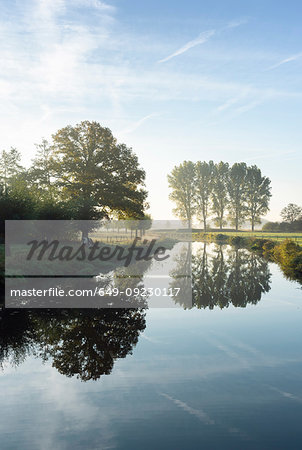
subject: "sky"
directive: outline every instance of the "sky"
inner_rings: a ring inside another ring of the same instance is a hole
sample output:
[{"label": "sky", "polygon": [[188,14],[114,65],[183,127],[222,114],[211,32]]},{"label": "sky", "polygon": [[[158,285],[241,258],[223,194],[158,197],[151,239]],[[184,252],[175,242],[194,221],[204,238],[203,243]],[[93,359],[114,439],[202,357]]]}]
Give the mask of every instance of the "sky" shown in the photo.
[{"label": "sky", "polygon": [[103,126],[110,128],[117,139],[133,148],[147,174],[146,183],[149,194],[150,212],[154,219],[173,219],[173,205],[168,198],[167,173],[184,160],[210,160],[256,164],[272,181],[272,197],[267,220],[280,220],[280,210],[289,203],[301,204],[302,120],[302,3],[298,1],[279,2],[267,0],[247,2],[240,0],[113,0],[104,2],[99,0],[0,0],[0,82],[1,114],[0,150],[15,147],[22,153],[24,165],[28,166],[35,153],[35,145],[67,125],[74,125],[83,120],[96,120]]}]

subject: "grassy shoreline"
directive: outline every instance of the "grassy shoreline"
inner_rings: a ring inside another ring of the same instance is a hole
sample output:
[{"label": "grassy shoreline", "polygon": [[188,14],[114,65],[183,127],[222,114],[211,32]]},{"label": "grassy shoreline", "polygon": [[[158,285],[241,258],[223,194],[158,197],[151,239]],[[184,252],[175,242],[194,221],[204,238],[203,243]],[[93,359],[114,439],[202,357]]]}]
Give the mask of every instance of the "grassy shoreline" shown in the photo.
[{"label": "grassy shoreline", "polygon": [[[234,236],[238,236],[246,238],[265,239],[281,242],[287,239],[294,241],[302,247],[302,232],[285,232],[259,231],[243,231],[245,230],[237,231],[221,230],[223,231],[217,230],[209,230],[206,234],[216,235],[221,234],[230,237]],[[203,230],[198,230],[198,234],[203,234]],[[193,231],[193,235],[197,234]]]}]

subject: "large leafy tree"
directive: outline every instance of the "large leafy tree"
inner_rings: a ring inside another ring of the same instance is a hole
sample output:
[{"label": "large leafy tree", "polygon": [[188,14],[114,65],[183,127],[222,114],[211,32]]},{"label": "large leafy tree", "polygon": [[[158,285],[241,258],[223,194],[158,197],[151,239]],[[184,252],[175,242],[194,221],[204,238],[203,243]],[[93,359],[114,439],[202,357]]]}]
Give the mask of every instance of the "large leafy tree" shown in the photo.
[{"label": "large leafy tree", "polygon": [[225,215],[229,202],[228,190],[227,189],[228,185],[229,169],[229,164],[222,161],[214,165],[213,172],[213,180],[212,203],[212,210],[215,215],[214,221],[216,225],[218,225],[220,229],[226,224]]},{"label": "large leafy tree", "polygon": [[246,179],[246,206],[247,218],[251,221],[252,231],[254,231],[255,223],[261,223],[261,215],[266,214],[269,209],[269,200],[271,196],[270,179],[267,177],[262,176],[261,171],[257,166],[253,165],[253,166],[247,168]]},{"label": "large leafy tree", "polygon": [[115,211],[119,211],[134,218],[143,218],[145,203],[147,193],[144,188],[145,173],[139,166],[137,157],[130,148],[123,144],[118,144],[109,129],[103,127],[97,122],[84,121],[74,127],[68,126],[59,130],[53,137],[53,151],[52,168],[55,174],[56,184],[63,200],[68,200],[74,212],[74,218],[81,219],[96,219],[104,217]]},{"label": "large leafy tree", "polygon": [[284,221],[289,223],[291,224],[297,220],[301,219],[302,217],[302,208],[295,204],[291,203],[284,207],[281,212],[281,216]]},{"label": "large leafy tree", "polygon": [[198,217],[202,219],[203,223],[204,231],[208,230],[207,229],[207,221],[210,211],[212,192],[213,194],[214,172],[214,165],[213,161],[209,161],[208,163],[204,161],[202,162],[198,161],[195,166],[196,174],[196,191],[197,213]]},{"label": "large leafy tree", "polygon": [[229,217],[231,222],[235,227],[237,232],[240,225],[246,217],[246,206],[245,202],[246,198],[246,180],[247,168],[246,163],[242,162],[233,164],[230,170],[228,180],[228,191],[230,203],[229,204]]},{"label": "large leafy tree", "polygon": [[185,161],[178,166],[175,166],[171,173],[168,176],[168,180],[169,186],[172,190],[169,197],[176,205],[173,211],[177,217],[178,217],[182,220],[187,222],[188,228],[191,228],[192,220],[196,210],[195,195],[195,167],[193,162],[189,161]]}]

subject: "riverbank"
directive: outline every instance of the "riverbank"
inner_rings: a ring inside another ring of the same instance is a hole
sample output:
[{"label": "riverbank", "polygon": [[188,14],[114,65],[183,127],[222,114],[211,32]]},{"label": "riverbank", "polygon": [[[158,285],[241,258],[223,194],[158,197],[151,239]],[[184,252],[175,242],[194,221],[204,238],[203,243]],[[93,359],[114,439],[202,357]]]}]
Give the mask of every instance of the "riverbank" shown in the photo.
[{"label": "riverbank", "polygon": [[296,242],[291,239],[285,239],[280,242],[276,240],[264,238],[258,238],[233,234],[211,233],[194,233],[192,236],[193,241],[205,241],[214,242],[220,244],[228,244],[240,248],[246,248],[251,251],[256,252],[268,260],[278,264],[287,278],[298,281],[302,283],[302,247]]},{"label": "riverbank", "polygon": [[[287,239],[291,240],[302,246],[302,232],[268,232],[259,230],[252,232],[253,231],[243,230],[238,231],[232,230],[217,230],[209,229],[207,234],[221,234],[225,235],[229,237],[236,236],[244,237],[245,238],[264,239],[281,242]],[[202,234],[204,230],[192,230],[192,233],[197,232]]]}]

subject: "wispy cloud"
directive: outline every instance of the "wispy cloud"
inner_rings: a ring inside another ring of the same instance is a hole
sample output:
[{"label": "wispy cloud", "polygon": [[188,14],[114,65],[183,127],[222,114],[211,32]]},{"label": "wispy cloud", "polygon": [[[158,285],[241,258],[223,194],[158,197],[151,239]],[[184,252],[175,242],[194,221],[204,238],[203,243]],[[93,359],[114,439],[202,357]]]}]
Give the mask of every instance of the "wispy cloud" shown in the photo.
[{"label": "wispy cloud", "polygon": [[180,400],[174,398],[165,393],[161,393],[162,396],[166,398],[172,402],[177,406],[192,415],[196,417],[202,422],[208,425],[212,425],[216,422],[210,418],[202,409],[198,409],[198,410],[191,407],[186,403]]},{"label": "wispy cloud", "polygon": [[233,435],[237,435],[240,438],[244,440],[250,440],[249,436],[244,432],[237,427],[232,426],[228,427],[221,423],[218,423],[214,420],[203,410],[201,408],[197,409],[193,408],[186,403],[169,395],[165,393],[159,394],[172,402],[178,407],[189,414],[194,416],[206,425],[215,425],[217,430],[218,427],[228,432]]},{"label": "wispy cloud", "polygon": [[213,338],[208,338],[207,340],[216,348],[226,354],[228,357],[238,361],[242,366],[244,368],[249,368],[250,364],[246,357],[242,357],[238,352],[234,351],[231,347],[221,343],[217,340]]},{"label": "wispy cloud", "polygon": [[302,98],[302,94],[299,92],[288,92],[275,90],[271,88],[262,87],[258,87],[250,85],[238,85],[237,94],[233,95],[228,98],[222,103],[217,106],[213,112],[214,117],[222,113],[226,113],[222,119],[212,121],[207,123],[207,126],[216,126],[222,122],[225,121],[231,120],[262,105],[267,102],[274,100]]},{"label": "wispy cloud", "polygon": [[[283,156],[285,156],[289,154],[295,154],[296,152],[297,151],[289,150],[291,151],[278,152],[280,153],[273,152],[265,153],[261,153],[261,155],[256,155],[250,158],[245,158],[245,161],[256,161],[260,159],[279,158],[283,157],[282,158],[282,160],[284,160]],[[289,304],[291,303],[289,302],[285,302]]]},{"label": "wispy cloud", "polygon": [[276,68],[282,65],[290,62],[295,61],[301,58],[302,56],[302,52],[297,54],[296,54],[284,59],[273,65],[267,68],[266,70],[271,70]]},{"label": "wispy cloud", "polygon": [[198,45],[200,45],[206,42],[214,35],[216,31],[214,30],[210,30],[203,32],[196,38],[188,42],[173,53],[165,58],[162,59],[157,62],[162,63],[167,61],[171,59],[184,53],[190,49]]},{"label": "wispy cloud", "polygon": [[230,22],[223,28],[219,30],[211,29],[200,33],[198,37],[188,42],[173,53],[170,55],[158,61],[158,63],[162,63],[167,61],[171,59],[184,53],[190,49],[198,45],[200,45],[206,43],[213,35],[229,29],[235,28],[247,23],[247,19],[241,19],[239,20],[235,20]]},{"label": "wispy cloud", "polygon": [[284,397],[287,398],[297,401],[301,403],[302,402],[302,398],[291,393],[284,391],[281,390],[273,386],[269,386],[270,389],[277,392]]},{"label": "wispy cloud", "polygon": [[114,12],[116,8],[114,6],[99,0],[74,0],[73,4],[74,3],[76,5],[93,8],[97,9],[101,11]]},{"label": "wispy cloud", "polygon": [[235,28],[245,24],[248,22],[247,19],[238,19],[240,20],[235,20],[231,21],[227,24],[226,28],[229,29]]},{"label": "wispy cloud", "polygon": [[146,334],[142,333],[140,336],[140,338],[145,340],[149,342],[154,344],[158,344],[163,345],[163,344],[164,343],[159,340],[152,337],[147,336]]},{"label": "wispy cloud", "polygon": [[264,102],[264,98],[258,98],[260,99],[253,100],[243,105],[242,105],[235,109],[235,114],[238,115],[239,115],[251,110],[260,105]]},{"label": "wispy cloud", "polygon": [[228,99],[217,107],[216,110],[218,112],[224,111],[230,109],[231,107],[240,103],[247,98],[248,98],[252,90],[252,88],[248,86],[248,87],[242,89],[240,93],[239,94]]},{"label": "wispy cloud", "polygon": [[143,123],[152,118],[160,115],[162,114],[156,113],[152,113],[148,115],[147,115],[135,122],[131,125],[122,131],[122,133],[128,134],[133,132],[143,124]]},{"label": "wispy cloud", "polygon": [[103,11],[111,11],[111,12],[115,11],[116,8],[114,6],[104,2],[97,0],[90,0],[91,3],[94,7]]}]

